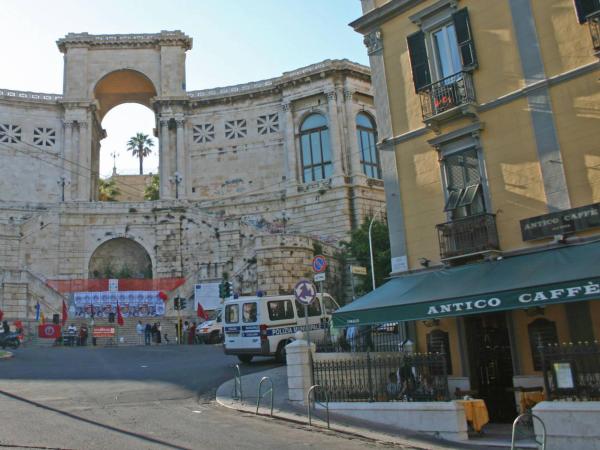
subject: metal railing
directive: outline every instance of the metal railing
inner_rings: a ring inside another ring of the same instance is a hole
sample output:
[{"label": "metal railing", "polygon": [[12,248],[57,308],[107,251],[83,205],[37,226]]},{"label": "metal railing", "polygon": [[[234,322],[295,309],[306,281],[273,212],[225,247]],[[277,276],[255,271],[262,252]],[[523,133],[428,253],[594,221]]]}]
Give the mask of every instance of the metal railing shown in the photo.
[{"label": "metal railing", "polygon": [[548,400],[600,401],[600,344],[595,340],[593,343],[584,342],[575,344],[571,343],[559,345],[557,344],[540,347],[545,389]]},{"label": "metal railing", "polygon": [[[313,381],[328,392],[330,401],[349,402],[424,401],[446,401],[449,397],[445,354],[363,353],[355,353],[343,359],[313,360]],[[322,400],[317,392],[317,399]]]},{"label": "metal railing", "polygon": [[423,120],[428,120],[444,112],[459,106],[469,104],[475,102],[475,92],[471,74],[468,72],[459,72],[450,76],[426,86],[419,91]]},{"label": "metal railing", "polygon": [[511,450],[514,450],[518,448],[516,444],[517,440],[517,426],[522,422],[526,423],[527,425],[531,424],[533,426],[534,420],[537,420],[540,424],[542,428],[542,438],[541,442],[538,441],[534,431],[535,440],[535,444],[537,444],[539,450],[545,450],[546,446],[546,435],[547,437],[546,428],[544,422],[536,415],[530,412],[526,412],[518,416],[514,421],[512,426],[511,441]]},{"label": "metal railing", "polygon": [[336,337],[327,334],[323,340],[315,342],[316,346],[316,352],[321,353],[367,352],[397,352],[402,350],[403,340],[399,332],[399,326],[398,322],[394,322],[374,326],[356,327],[350,332],[351,328],[346,328],[343,333]]},{"label": "metal railing", "polygon": [[499,250],[499,242],[495,218],[495,214],[484,213],[455,220],[441,224],[436,225],[440,248],[440,255],[442,260],[492,250]]},{"label": "metal railing", "polygon": [[[261,378],[258,386],[257,401],[256,410],[255,414],[258,414],[261,400],[264,395],[270,394],[270,416],[273,417],[273,404],[274,406],[273,400],[274,392],[273,383],[271,378],[266,376]],[[262,393],[261,391],[263,382],[268,381],[270,384],[270,389]]]},{"label": "metal railing", "polygon": [[592,40],[593,46],[595,51],[600,51],[600,10],[586,17],[588,24]]},{"label": "metal railing", "polygon": [[320,390],[324,393],[325,397],[325,403],[319,402],[314,394],[313,396],[314,404],[318,404],[325,408],[326,412],[326,416],[327,428],[330,429],[329,404],[329,397],[326,390],[320,385],[316,384],[316,385],[311,386],[307,394],[307,405],[308,425],[312,426],[311,401],[311,393],[316,392]]},{"label": "metal railing", "polygon": [[232,390],[232,394],[231,396],[233,400],[239,400],[241,403],[243,400],[243,396],[242,385],[241,372],[239,364],[233,365],[234,376],[234,385]]}]

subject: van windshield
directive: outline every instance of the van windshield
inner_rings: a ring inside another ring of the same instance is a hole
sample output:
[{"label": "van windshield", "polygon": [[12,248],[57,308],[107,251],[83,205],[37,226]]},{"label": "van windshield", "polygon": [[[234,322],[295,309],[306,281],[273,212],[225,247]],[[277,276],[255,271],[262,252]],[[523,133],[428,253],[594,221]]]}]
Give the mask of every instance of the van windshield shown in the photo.
[{"label": "van windshield", "polygon": [[[321,305],[319,299],[315,298],[313,302],[308,306],[308,313],[309,317],[316,316],[321,316]],[[304,305],[299,302],[295,300],[298,317],[302,318],[305,317],[304,312]]]},{"label": "van windshield", "polygon": [[277,300],[267,302],[268,307],[269,319],[273,321],[278,320],[283,320],[294,319],[294,313],[291,300]]}]

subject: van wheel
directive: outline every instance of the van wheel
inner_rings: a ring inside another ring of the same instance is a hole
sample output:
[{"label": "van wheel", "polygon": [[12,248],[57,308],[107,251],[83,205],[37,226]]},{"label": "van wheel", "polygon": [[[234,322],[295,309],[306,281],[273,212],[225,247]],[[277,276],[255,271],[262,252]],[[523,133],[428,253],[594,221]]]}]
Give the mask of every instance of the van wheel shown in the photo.
[{"label": "van wheel", "polygon": [[278,346],[275,357],[275,360],[280,363],[286,363],[286,351],[285,346],[287,345],[292,341],[288,340],[284,340],[286,341],[281,341]]},{"label": "van wheel", "polygon": [[245,363],[247,364],[251,362],[253,358],[253,355],[238,355],[238,359],[243,363]]}]

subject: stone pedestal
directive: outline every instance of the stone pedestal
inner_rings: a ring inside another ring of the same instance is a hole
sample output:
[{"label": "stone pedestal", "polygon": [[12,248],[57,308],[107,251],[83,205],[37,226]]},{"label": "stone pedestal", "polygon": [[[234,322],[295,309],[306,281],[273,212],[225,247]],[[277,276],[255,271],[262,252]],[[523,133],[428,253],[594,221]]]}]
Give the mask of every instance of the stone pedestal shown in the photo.
[{"label": "stone pedestal", "polygon": [[299,339],[286,346],[287,364],[288,392],[288,397],[290,401],[296,401],[304,403],[308,391],[313,384],[312,373],[312,354],[315,350],[315,345],[311,343],[310,347],[304,339]]},{"label": "stone pedestal", "polygon": [[[556,401],[550,402],[546,401],[538,403],[531,411],[544,422],[547,434],[546,449],[551,450],[567,449],[588,450],[600,450],[600,430],[598,426],[600,422],[600,401],[582,401],[578,402],[568,401]],[[542,428],[538,421],[534,420],[536,438],[540,443],[542,436]]]}]

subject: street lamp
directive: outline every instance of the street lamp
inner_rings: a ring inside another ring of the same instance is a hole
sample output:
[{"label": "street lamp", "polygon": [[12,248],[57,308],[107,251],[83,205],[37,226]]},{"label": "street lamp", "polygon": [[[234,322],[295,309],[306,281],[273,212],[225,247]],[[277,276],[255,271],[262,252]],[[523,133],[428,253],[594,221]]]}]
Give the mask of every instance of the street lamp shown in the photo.
[{"label": "street lamp", "polygon": [[368,230],[368,236],[370,256],[371,273],[372,283],[372,290],[375,290],[376,286],[375,281],[374,260],[373,256],[372,235],[372,226],[377,215],[386,206],[384,202],[373,215],[370,222]]},{"label": "street lamp", "polygon": [[179,172],[175,171],[174,176],[170,177],[169,178],[170,182],[175,184],[176,192],[176,199],[180,198],[179,197],[178,193],[179,195],[178,189],[179,185],[183,180],[183,179]]}]

